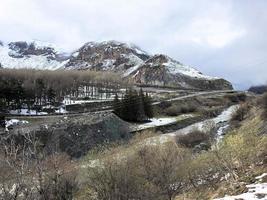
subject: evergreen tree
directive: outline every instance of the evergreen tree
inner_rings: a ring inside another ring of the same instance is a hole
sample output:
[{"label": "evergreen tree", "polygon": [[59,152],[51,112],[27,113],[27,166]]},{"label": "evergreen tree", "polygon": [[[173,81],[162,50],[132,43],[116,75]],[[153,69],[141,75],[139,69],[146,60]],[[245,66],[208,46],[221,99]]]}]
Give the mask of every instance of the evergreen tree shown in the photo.
[{"label": "evergreen tree", "polygon": [[150,96],[146,93],[145,97],[143,94],[144,111],[146,115],[148,118],[152,118],[153,116],[152,100]]},{"label": "evergreen tree", "polygon": [[116,93],[113,103],[113,108],[114,112],[117,116],[121,116],[122,112],[122,106],[121,102],[118,97],[117,93]]},{"label": "evergreen tree", "polygon": [[145,107],[143,97],[144,99],[144,95],[142,89],[138,92],[140,93],[136,95],[137,111],[137,121],[142,121],[147,120],[148,117],[147,116],[145,112]]},{"label": "evergreen tree", "polygon": [[47,92],[47,98],[50,103],[54,103],[55,101],[55,96],[56,98],[55,92],[52,87],[49,87],[48,91]]}]

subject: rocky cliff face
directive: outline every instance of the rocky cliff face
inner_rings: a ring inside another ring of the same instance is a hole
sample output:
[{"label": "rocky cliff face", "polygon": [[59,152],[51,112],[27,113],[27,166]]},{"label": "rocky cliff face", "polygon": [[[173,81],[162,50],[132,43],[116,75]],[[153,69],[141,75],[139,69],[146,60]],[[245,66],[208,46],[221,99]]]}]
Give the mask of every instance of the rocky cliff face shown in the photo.
[{"label": "rocky cliff face", "polygon": [[93,42],[87,43],[77,50],[69,54],[63,53],[54,46],[34,41],[32,42],[13,42],[6,45],[0,43],[0,66],[7,68],[25,68],[48,69],[54,70],[58,69],[75,70],[85,70],[108,71],[118,73],[124,78],[128,78],[139,84],[155,86],[164,86],[184,88],[192,88],[208,90],[233,89],[231,83],[223,79],[204,75],[192,67],[186,66],[165,55],[150,55],[134,45],[114,41],[100,42],[101,43]]},{"label": "rocky cliff face", "polygon": [[111,71],[115,72],[122,73],[131,68],[142,63],[149,58],[149,55],[135,46],[117,42],[113,41],[105,42],[100,43],[90,42],[81,47],[80,49],[73,53],[69,61],[64,68],[69,69],[90,69],[102,71]]},{"label": "rocky cliff face", "polygon": [[202,73],[191,67],[185,66],[179,62],[174,60],[169,57],[165,55],[155,55],[146,61],[135,70],[130,73],[130,77],[137,83],[147,85],[152,85],[173,87],[186,88],[194,88],[206,90],[215,90],[228,89],[232,89],[231,83],[223,79],[207,76],[202,74]]}]

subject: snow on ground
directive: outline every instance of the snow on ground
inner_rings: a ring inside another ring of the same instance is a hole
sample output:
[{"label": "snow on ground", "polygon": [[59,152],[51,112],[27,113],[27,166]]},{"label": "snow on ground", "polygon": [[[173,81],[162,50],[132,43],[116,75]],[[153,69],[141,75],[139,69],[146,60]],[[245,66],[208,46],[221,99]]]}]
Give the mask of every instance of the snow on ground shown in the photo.
[{"label": "snow on ground", "polygon": [[[248,188],[248,192],[239,195],[233,196],[228,196],[221,198],[215,199],[218,200],[267,200],[267,183],[254,183],[256,184],[252,184],[245,186]],[[256,177],[256,178],[258,181],[259,182],[263,181],[261,180],[262,178],[267,176],[267,173],[265,173],[260,176]]]},{"label": "snow on ground", "polygon": [[28,124],[29,122],[24,120],[12,119],[8,120],[6,122],[6,128],[7,128],[11,126],[17,125]]},{"label": "snow on ground", "polygon": [[229,126],[228,123],[230,120],[233,112],[237,109],[238,105],[235,105],[230,107],[224,111],[218,116],[212,119],[210,119],[200,122],[196,123],[185,128],[179,130],[174,133],[177,134],[187,134],[195,130],[204,131],[209,131],[210,128],[214,128],[211,126],[215,125],[217,128],[218,126],[217,135],[219,136],[223,135],[224,132],[227,128]]},{"label": "snow on ground", "polygon": [[109,99],[101,99],[85,100],[73,100],[66,98],[63,100],[63,104],[66,105],[73,105],[77,104],[92,103],[96,103],[94,102],[98,103],[103,102],[108,102],[113,101],[113,98]]},{"label": "snow on ground", "polygon": [[139,127],[137,128],[144,129],[158,126],[161,126],[173,123],[177,121],[176,117],[172,117],[168,118],[154,118],[150,119],[151,122],[137,126]]},{"label": "snow on ground", "polygon": [[63,107],[61,107],[57,110],[55,110],[55,113],[62,114],[68,113],[68,111],[65,111],[67,110]]},{"label": "snow on ground", "polygon": [[46,115],[49,113],[45,112],[37,112],[36,110],[20,109],[20,110],[18,109],[16,110],[10,110],[10,111],[9,113],[13,115]]},{"label": "snow on ground", "polygon": [[144,61],[135,55],[133,54],[129,54],[131,55],[125,55],[125,58],[126,56],[129,60],[129,64],[131,65],[135,65],[134,66],[129,68],[130,69],[127,69],[123,76],[125,77],[128,76],[135,71],[139,69],[139,68],[144,62]]}]

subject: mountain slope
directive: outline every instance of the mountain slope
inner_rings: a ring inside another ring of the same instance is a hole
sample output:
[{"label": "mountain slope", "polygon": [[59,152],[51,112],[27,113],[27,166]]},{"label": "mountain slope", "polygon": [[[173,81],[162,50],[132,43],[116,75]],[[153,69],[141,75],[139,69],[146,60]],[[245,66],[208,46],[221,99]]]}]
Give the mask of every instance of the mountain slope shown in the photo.
[{"label": "mountain slope", "polygon": [[27,42],[23,41],[13,42],[6,44],[0,43],[0,65],[5,68],[14,68],[18,69],[23,68],[46,69],[54,70],[64,66],[68,60],[66,55],[58,50],[53,45],[36,41]]},{"label": "mountain slope", "polygon": [[106,42],[100,42],[102,43],[91,42],[87,43],[78,50],[71,55],[70,61],[66,64],[65,69],[90,69],[104,71],[110,71],[122,73],[131,68],[142,63],[149,58],[149,55],[145,52],[141,50],[136,46],[118,42],[114,41],[110,41]]},{"label": "mountain slope", "polygon": [[186,66],[177,61],[176,61],[169,57],[165,55],[155,55],[149,59],[132,71],[129,75],[136,83],[147,85],[168,86],[172,87],[191,88],[195,88],[207,90],[233,89],[231,83],[225,80],[220,78],[207,76],[202,74],[202,73],[191,67]]},{"label": "mountain slope", "polygon": [[30,42],[13,42],[6,45],[0,42],[0,65],[4,68],[25,68],[46,69],[55,70],[59,69],[108,71],[120,74],[122,77],[132,79],[135,83],[139,84],[157,86],[166,86],[170,87],[189,88],[209,90],[232,89],[232,84],[225,80],[215,77],[206,76],[192,67],[186,66],[165,55],[150,55],[136,46],[134,45],[113,41],[99,42],[88,42],[77,50],[69,54],[64,53],[53,45],[34,41]]}]

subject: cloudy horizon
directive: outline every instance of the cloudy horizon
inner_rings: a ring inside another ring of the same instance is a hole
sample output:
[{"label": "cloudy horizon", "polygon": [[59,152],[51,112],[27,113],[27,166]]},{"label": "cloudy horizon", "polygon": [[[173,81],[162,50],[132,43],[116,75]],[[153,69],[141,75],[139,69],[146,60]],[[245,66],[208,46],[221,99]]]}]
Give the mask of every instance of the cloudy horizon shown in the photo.
[{"label": "cloudy horizon", "polygon": [[252,85],[263,84],[267,83],[267,60],[266,55],[267,49],[266,34],[267,14],[265,10],[267,6],[267,1],[261,0],[252,1],[246,0],[189,0],[185,1],[179,0],[103,0],[99,1],[93,0],[2,0],[0,6],[0,25],[1,29],[0,38],[3,42],[29,40],[39,40],[53,43],[69,51],[77,48],[89,41],[99,41],[114,40],[136,44],[142,49],[152,54],[161,53],[166,54],[185,64],[196,68],[205,74],[222,77],[232,82],[237,89],[245,89]]}]

